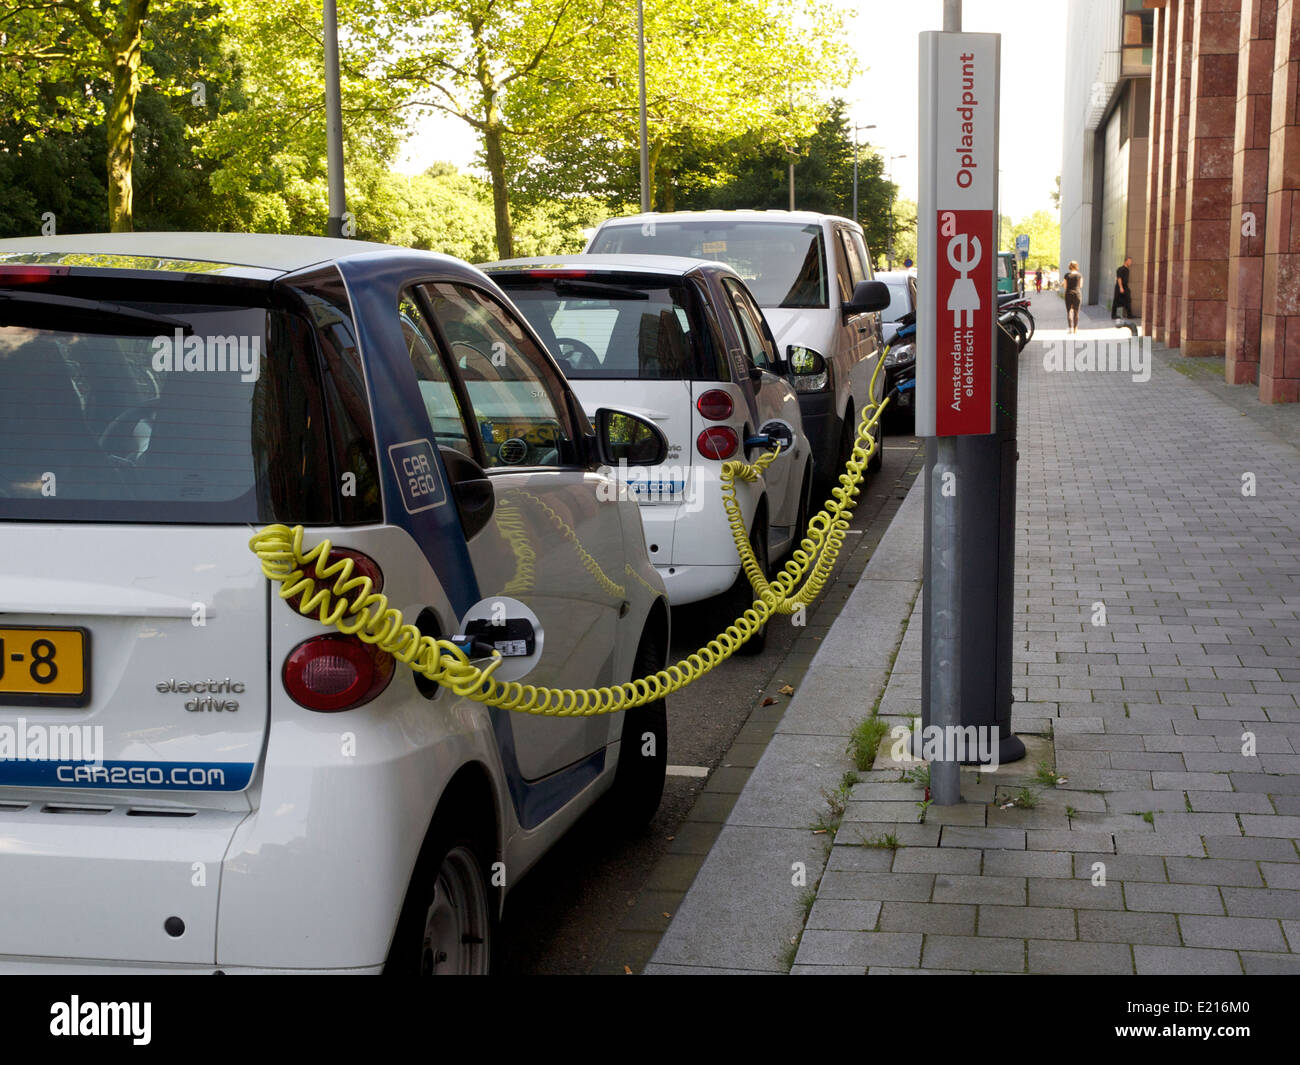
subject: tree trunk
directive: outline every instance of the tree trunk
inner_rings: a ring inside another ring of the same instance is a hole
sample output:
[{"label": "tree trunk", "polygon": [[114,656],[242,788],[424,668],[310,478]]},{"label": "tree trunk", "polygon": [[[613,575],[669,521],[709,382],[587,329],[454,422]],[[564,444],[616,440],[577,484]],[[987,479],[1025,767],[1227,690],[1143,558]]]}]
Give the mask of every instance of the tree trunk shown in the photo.
[{"label": "tree trunk", "polygon": [[108,46],[113,89],[106,120],[108,148],[107,159],[109,225],[112,232],[129,232],[133,230],[133,136],[135,124],[134,109],[140,89],[140,67],[142,55],[142,26],[150,0],[126,0],[120,6],[118,33]]},{"label": "tree trunk", "polygon": [[657,166],[663,147],[662,141],[656,140],[649,146],[648,155],[648,177],[649,203],[651,212],[655,209],[656,178]]},{"label": "tree trunk", "polygon": [[513,240],[506,179],[504,151],[502,145],[502,133],[498,121],[494,122],[495,106],[493,102],[489,111],[488,125],[484,132],[484,150],[492,188],[498,258],[507,259],[513,257]]}]

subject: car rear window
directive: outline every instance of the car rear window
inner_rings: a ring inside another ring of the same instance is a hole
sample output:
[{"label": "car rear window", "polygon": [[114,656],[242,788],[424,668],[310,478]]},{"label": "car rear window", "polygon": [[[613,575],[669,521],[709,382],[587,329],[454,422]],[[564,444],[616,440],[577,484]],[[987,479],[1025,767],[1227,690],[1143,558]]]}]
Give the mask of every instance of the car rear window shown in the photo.
[{"label": "car rear window", "polygon": [[726,263],[743,278],[762,308],[822,308],[829,307],[825,249],[821,225],[773,221],[670,221],[655,219],[653,224],[607,225],[599,230],[587,252],[594,254],[651,254],[680,256]]},{"label": "car rear window", "polygon": [[[330,465],[311,326],[303,317],[269,306],[188,299],[137,299],[121,302],[0,291],[0,518],[34,520],[215,523],[330,521],[334,511]],[[148,295],[147,281],[136,290]]]},{"label": "car rear window", "polygon": [[690,309],[690,293],[686,286],[599,277],[579,280],[562,278],[514,277],[493,274],[571,379],[670,379],[719,380],[719,366]]},{"label": "car rear window", "polygon": [[910,302],[906,283],[889,282],[888,287],[890,295],[890,303],[883,317],[886,322],[896,322],[911,311]]}]

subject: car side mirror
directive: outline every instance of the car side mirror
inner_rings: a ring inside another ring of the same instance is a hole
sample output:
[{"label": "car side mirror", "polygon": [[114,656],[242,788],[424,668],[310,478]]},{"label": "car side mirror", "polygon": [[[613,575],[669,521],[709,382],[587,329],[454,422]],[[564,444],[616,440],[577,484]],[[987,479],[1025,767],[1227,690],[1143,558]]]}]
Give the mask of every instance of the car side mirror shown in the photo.
[{"label": "car side mirror", "polygon": [[654,466],[663,463],[668,455],[669,443],[663,431],[651,421],[629,411],[602,407],[595,412],[596,448],[599,461],[604,465],[614,467]]},{"label": "car side mirror", "polygon": [[853,291],[851,299],[841,304],[842,314],[845,319],[858,314],[885,310],[891,302],[889,287],[882,282],[864,280],[857,283]]},{"label": "car side mirror", "polygon": [[790,345],[787,349],[787,362],[796,392],[817,392],[826,388],[828,377],[827,364],[824,357],[815,350],[797,345]]}]

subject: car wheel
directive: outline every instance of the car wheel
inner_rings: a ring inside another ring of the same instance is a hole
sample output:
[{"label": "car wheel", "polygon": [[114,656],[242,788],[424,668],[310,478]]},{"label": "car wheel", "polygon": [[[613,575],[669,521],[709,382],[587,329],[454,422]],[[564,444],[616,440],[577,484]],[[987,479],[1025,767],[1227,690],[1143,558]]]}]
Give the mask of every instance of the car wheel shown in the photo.
[{"label": "car wheel", "polygon": [[[723,624],[729,625],[751,607],[756,597],[752,586],[742,567],[736,582],[726,599],[725,617],[721,620]],[[770,577],[768,534],[766,519],[757,520],[750,535],[750,544],[760,568],[765,577]],[[769,623],[764,623],[760,630],[737,649],[736,655],[753,656],[761,654],[765,648]]]},{"label": "car wheel", "polygon": [[[614,780],[603,802],[609,823],[624,831],[638,831],[651,821],[659,807],[665,782],[667,761],[667,729],[666,700],[660,699],[653,703],[626,711],[622,728],[619,760]],[[642,638],[632,673],[633,679],[653,674],[663,668],[665,656],[660,637],[648,632]]]},{"label": "car wheel", "polygon": [[487,975],[492,969],[497,937],[496,906],[488,882],[484,846],[469,833],[456,828],[454,822],[448,819],[434,827],[419,861],[389,953],[385,971],[397,975]]}]

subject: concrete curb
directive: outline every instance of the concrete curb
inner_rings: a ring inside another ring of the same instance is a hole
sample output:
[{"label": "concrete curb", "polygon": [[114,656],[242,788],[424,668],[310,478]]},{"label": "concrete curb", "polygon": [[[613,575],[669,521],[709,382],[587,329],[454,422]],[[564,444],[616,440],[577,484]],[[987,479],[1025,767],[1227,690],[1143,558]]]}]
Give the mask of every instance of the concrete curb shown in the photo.
[{"label": "concrete curb", "polygon": [[827,809],[824,793],[835,789],[852,764],[846,750],[850,731],[877,704],[889,679],[889,668],[920,590],[923,563],[924,479],[918,477],[816,654],[806,676],[779,722],[769,745],[753,771],[644,972],[650,974],[696,972],[787,973],[793,945],[803,927],[806,901],[825,869],[833,840],[829,833],[814,834],[812,826]]}]

